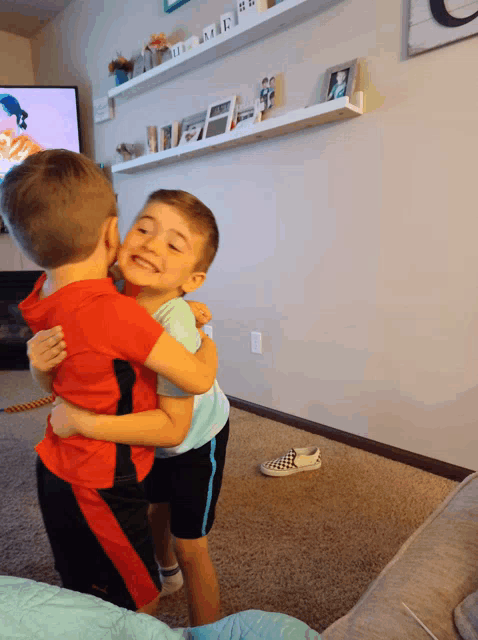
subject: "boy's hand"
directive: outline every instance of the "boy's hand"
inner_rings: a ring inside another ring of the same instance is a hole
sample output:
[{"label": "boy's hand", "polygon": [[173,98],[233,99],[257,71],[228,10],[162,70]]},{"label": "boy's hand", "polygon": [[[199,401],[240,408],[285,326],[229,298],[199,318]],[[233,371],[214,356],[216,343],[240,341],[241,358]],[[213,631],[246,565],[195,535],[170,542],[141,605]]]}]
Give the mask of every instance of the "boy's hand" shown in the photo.
[{"label": "boy's hand", "polygon": [[81,434],[81,427],[92,422],[96,415],[86,410],[81,409],[69,403],[64,399],[57,397],[53,404],[53,408],[50,419],[51,425],[55,434],[62,438],[66,438],[75,435]]},{"label": "boy's hand", "polygon": [[31,365],[40,372],[49,372],[62,362],[67,355],[66,349],[66,344],[63,339],[63,332],[61,326],[57,326],[52,329],[40,331],[33,336],[27,343],[27,352]]},{"label": "boy's hand", "polygon": [[194,314],[196,321],[196,327],[199,328],[210,322],[212,316],[210,311],[208,307],[203,303],[195,301],[187,301],[193,314]]}]

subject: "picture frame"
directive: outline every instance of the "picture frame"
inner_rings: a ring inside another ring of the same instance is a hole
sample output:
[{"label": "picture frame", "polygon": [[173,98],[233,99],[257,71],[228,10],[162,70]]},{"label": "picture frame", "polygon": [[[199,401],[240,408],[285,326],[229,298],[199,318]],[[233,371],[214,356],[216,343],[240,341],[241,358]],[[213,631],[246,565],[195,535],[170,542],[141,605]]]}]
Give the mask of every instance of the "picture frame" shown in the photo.
[{"label": "picture frame", "polygon": [[179,142],[179,122],[175,121],[171,123],[160,128],[160,151],[164,151],[172,148],[177,146]]},{"label": "picture frame", "polygon": [[231,96],[231,97],[214,102],[208,107],[206,120],[204,128],[204,139],[219,135],[231,130],[231,126],[233,121],[236,104],[236,95]]},{"label": "picture frame", "polygon": [[242,106],[237,109],[235,127],[236,130],[238,128],[243,129],[249,127],[261,121],[262,117],[262,113],[260,109],[260,102],[258,98],[254,103]]},{"label": "picture frame", "polygon": [[324,81],[322,86],[320,102],[327,102],[342,97],[352,98],[354,92],[359,63],[359,58],[337,65],[326,70]]},{"label": "picture frame", "polygon": [[111,120],[114,118],[114,102],[106,96],[101,98],[96,99],[93,101],[94,119],[94,123],[96,124]]},{"label": "picture frame", "polygon": [[195,140],[201,139],[201,134],[203,130],[205,123],[207,115],[207,110],[205,110],[184,118],[181,123],[181,137],[178,145],[184,144],[191,141],[186,134],[188,130],[195,131],[199,128],[199,133]]},{"label": "picture frame", "polygon": [[163,6],[165,13],[170,13],[190,1],[188,0],[163,0]]},{"label": "picture frame", "polygon": [[149,153],[157,153],[158,149],[158,145],[157,126],[147,126],[147,145]]},{"label": "picture frame", "polygon": [[195,142],[199,140],[201,135],[202,129],[201,125],[192,125],[182,132],[181,138],[179,142],[179,145],[187,144],[191,142]]},{"label": "picture frame", "polygon": [[279,72],[274,75],[268,76],[261,76],[259,83],[260,87],[259,92],[259,103],[260,111],[263,113],[267,111],[275,106],[282,105],[283,84],[282,79],[283,74]]}]

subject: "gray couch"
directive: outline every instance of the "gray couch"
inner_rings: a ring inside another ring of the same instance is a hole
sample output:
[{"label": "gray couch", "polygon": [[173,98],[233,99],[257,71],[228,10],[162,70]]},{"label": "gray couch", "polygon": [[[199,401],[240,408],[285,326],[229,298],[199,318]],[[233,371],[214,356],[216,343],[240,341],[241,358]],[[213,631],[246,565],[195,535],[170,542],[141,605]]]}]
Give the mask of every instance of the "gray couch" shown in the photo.
[{"label": "gray couch", "polygon": [[426,640],[429,636],[404,608],[401,603],[405,603],[435,635],[440,640],[478,638],[475,631],[469,628],[465,633],[467,619],[476,615],[477,598],[470,597],[466,606],[456,609],[466,597],[478,590],[478,472],[467,477],[445,500],[417,531],[412,535],[352,609],[344,616],[327,628],[321,635],[322,640]]},{"label": "gray couch", "polygon": [[[321,640],[427,640],[427,634],[402,606],[404,601],[431,630],[439,640],[478,640],[478,537],[478,473],[474,473],[463,481],[417,531],[413,534],[349,613],[334,623],[321,634]],[[50,640],[212,640],[319,640],[318,634],[302,622],[283,614],[258,611],[245,611],[234,614],[214,624],[190,629],[172,629],[154,618],[121,609],[93,596],[72,592],[58,587],[16,577],[0,576],[0,638],[15,638],[19,640],[37,640],[44,637]]]}]

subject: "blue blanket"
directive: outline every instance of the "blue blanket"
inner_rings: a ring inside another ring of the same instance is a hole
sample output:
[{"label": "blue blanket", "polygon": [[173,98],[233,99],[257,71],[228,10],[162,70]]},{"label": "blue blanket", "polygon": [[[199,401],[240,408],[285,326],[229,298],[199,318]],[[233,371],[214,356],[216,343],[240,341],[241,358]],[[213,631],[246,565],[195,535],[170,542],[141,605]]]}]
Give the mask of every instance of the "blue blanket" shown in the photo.
[{"label": "blue blanket", "polygon": [[231,615],[213,624],[193,628],[173,629],[153,617],[126,610],[97,598],[58,587],[26,579],[0,575],[0,637],[18,640],[320,640],[320,636],[303,622],[284,614],[249,610]]}]

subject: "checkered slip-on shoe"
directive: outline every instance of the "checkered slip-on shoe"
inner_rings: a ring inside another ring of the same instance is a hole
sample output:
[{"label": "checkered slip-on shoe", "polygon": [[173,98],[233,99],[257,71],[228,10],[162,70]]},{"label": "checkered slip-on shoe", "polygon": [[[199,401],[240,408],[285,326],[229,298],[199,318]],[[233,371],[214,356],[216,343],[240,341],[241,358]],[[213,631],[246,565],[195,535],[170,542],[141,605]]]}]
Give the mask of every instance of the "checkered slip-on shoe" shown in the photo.
[{"label": "checkered slip-on shoe", "polygon": [[271,476],[287,476],[302,471],[309,471],[321,468],[321,456],[319,447],[309,447],[307,448],[295,448],[291,449],[282,456],[274,460],[262,463],[260,469],[263,474]]}]

